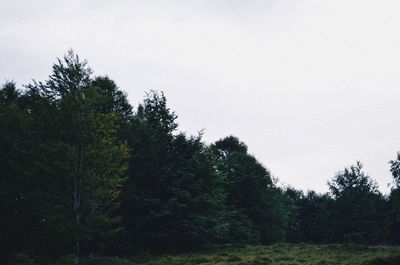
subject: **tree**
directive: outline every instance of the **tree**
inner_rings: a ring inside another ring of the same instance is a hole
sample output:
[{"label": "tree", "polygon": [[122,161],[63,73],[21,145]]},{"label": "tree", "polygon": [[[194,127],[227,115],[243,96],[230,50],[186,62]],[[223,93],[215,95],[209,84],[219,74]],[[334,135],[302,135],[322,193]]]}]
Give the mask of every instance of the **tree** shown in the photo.
[{"label": "tree", "polygon": [[335,177],[328,183],[331,192],[334,199],[333,210],[333,220],[335,220],[332,233],[332,240],[337,241],[345,241],[359,243],[375,243],[380,241],[383,234],[382,229],[385,218],[385,201],[383,197],[379,192],[376,184],[370,177],[363,172],[362,168],[363,166],[360,161],[355,164],[337,173]]},{"label": "tree", "polygon": [[284,208],[284,200],[281,191],[274,187],[269,171],[262,166],[253,156],[247,153],[247,146],[237,138],[233,136],[229,136],[214,143],[211,147],[218,160],[217,165],[218,169],[224,177],[224,190],[226,194],[226,205],[228,212],[227,216],[230,226],[230,230],[228,234],[228,240],[234,241],[255,242],[261,242],[266,243],[276,241],[284,237],[285,226],[286,218]]},{"label": "tree", "polygon": [[390,168],[390,172],[391,172],[394,179],[394,182],[397,187],[400,187],[400,152],[398,152],[397,155],[396,159],[389,162],[391,167]]},{"label": "tree", "polygon": [[124,190],[122,213],[129,237],[127,241],[133,245],[147,248],[170,249],[180,249],[198,246],[208,241],[212,238],[217,225],[216,217],[220,203],[218,188],[218,175],[214,167],[213,155],[202,142],[200,137],[188,137],[177,131],[176,116],[167,106],[164,94],[153,91],[146,96],[143,104],[140,104],[132,122],[130,137],[128,141],[132,151],[130,162],[129,180]]},{"label": "tree", "polygon": [[[42,153],[49,155],[57,155],[58,160],[52,161],[40,161],[46,171],[42,173],[53,181],[58,177],[58,184],[54,187],[60,187],[61,191],[47,186],[50,190],[48,201],[52,202],[55,211],[62,212],[65,218],[65,230],[74,230],[75,252],[75,263],[79,264],[79,258],[82,247],[86,251],[99,251],[104,243],[106,235],[110,236],[115,231],[118,218],[115,214],[119,203],[119,195],[127,169],[128,150],[126,144],[118,140],[117,133],[121,117],[112,109],[103,108],[99,112],[98,105],[103,104],[101,90],[92,83],[91,72],[86,61],[80,61],[78,56],[71,51],[53,67],[53,72],[45,83],[35,82],[28,86],[28,94],[42,97],[49,101],[53,109],[51,116],[46,116],[47,127],[45,133],[47,137],[42,144],[45,148]],[[48,214],[50,220],[58,215]],[[60,224],[60,220],[53,220],[53,224]],[[45,120],[36,120],[40,124]]]},{"label": "tree", "polygon": [[293,202],[294,210],[288,229],[288,234],[287,241],[296,243],[301,242],[322,243],[326,243],[330,237],[331,217],[331,210],[332,198],[327,194],[318,194],[314,191],[309,191],[305,194],[301,191],[289,187],[286,192]]},{"label": "tree", "polygon": [[357,160],[356,164],[344,169],[344,170],[337,173],[333,180],[328,182],[329,188],[334,198],[338,199],[344,196],[349,194],[372,193],[378,193],[378,188],[376,183],[367,175],[362,171],[363,166],[361,162]]},{"label": "tree", "polygon": [[27,151],[27,148],[30,137],[29,120],[21,105],[21,92],[17,90],[14,82],[8,82],[0,87],[0,202],[0,211],[1,215],[0,222],[0,237],[4,239],[8,239],[8,243],[1,248],[0,263],[6,264],[7,260],[16,252],[22,248],[22,242],[17,237],[22,235],[28,230],[28,225],[26,221],[30,220],[28,213],[24,211],[26,205],[23,192],[26,185],[26,171],[29,167],[30,155]]},{"label": "tree", "polygon": [[133,115],[132,106],[129,104],[126,93],[122,92],[117,86],[114,81],[107,76],[98,76],[92,81],[92,85],[97,88],[96,90],[100,96],[96,108],[96,112],[105,114],[110,113],[118,113],[121,117],[122,122],[126,123],[131,120]]},{"label": "tree", "polygon": [[392,189],[389,198],[389,202],[388,200],[389,207],[388,212],[389,216],[387,224],[387,232],[386,230],[388,242],[399,244],[400,242],[400,189],[398,188],[396,189]]},{"label": "tree", "polygon": [[396,243],[400,243],[400,185],[400,152],[398,152],[395,160],[390,160],[390,172],[392,173],[393,179],[394,184],[391,190],[388,203],[389,203],[389,210],[388,233],[388,238],[391,242]]}]

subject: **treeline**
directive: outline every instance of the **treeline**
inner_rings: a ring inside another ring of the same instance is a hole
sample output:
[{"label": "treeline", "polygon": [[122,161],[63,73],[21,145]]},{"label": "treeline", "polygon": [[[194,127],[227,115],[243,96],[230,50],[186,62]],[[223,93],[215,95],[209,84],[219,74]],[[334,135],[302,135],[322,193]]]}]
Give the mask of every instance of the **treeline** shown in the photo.
[{"label": "treeline", "polygon": [[52,73],[46,82],[34,82],[19,90],[13,82],[8,82],[0,88],[0,237],[3,242],[1,264],[52,264],[69,254],[77,265],[81,256],[98,255],[129,255],[139,250],[172,251],[196,248],[207,245],[230,243],[265,244],[284,241],[321,243],[350,242],[367,244],[400,243],[400,154],[390,163],[394,181],[390,196],[383,196],[369,176],[364,173],[360,162],[339,172],[329,183],[330,193],[318,194],[312,191],[305,193],[290,187],[280,188],[269,172],[248,150],[246,144],[233,136],[226,137],[210,145],[203,143],[201,135],[189,136],[179,131],[175,113],[169,109],[163,92],[150,91],[136,109],[130,105],[124,92],[108,76],[93,76],[91,69],[70,50],[65,57],[53,65]]}]

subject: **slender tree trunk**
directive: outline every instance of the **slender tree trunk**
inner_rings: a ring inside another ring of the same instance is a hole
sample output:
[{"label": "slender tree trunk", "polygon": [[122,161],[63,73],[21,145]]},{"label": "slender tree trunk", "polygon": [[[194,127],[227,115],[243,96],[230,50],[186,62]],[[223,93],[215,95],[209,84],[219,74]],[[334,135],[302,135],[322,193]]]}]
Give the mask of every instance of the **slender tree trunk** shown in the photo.
[{"label": "slender tree trunk", "polygon": [[77,146],[77,154],[75,168],[75,173],[74,188],[73,197],[74,203],[73,203],[75,222],[75,252],[75,259],[74,264],[77,265],[79,264],[80,254],[80,227],[81,205],[82,182],[83,160],[83,145],[79,144]]}]

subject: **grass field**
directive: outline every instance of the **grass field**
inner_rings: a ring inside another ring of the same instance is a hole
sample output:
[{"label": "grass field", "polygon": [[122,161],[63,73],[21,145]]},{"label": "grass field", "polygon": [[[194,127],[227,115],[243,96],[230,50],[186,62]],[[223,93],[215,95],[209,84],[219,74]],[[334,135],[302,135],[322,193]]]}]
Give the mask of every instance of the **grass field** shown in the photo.
[{"label": "grass field", "polygon": [[218,265],[279,265],[298,265],[302,264],[313,265],[355,265],[359,264],[368,265],[400,265],[400,247],[378,246],[368,246],[341,244],[335,245],[285,244],[274,244],[276,245],[263,246],[220,247],[210,250],[191,253],[171,255],[145,255],[134,257],[134,264],[153,265],[209,265],[213,264]]}]

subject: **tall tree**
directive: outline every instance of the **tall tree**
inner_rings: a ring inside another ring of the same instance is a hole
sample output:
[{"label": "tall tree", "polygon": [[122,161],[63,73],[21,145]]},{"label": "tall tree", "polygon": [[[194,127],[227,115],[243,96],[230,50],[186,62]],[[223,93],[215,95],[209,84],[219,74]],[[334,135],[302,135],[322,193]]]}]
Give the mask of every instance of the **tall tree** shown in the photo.
[{"label": "tall tree", "polygon": [[380,193],[376,184],[362,169],[363,165],[360,161],[355,164],[339,172],[328,184],[334,200],[333,213],[334,225],[332,233],[333,240],[338,241],[348,241],[358,243],[375,243],[380,241],[383,234],[382,229],[385,218],[385,202],[383,197]]},{"label": "tall tree", "polygon": [[3,255],[0,255],[0,263],[5,264],[12,254],[22,247],[17,235],[21,231],[20,237],[28,230],[27,225],[23,220],[28,220],[27,216],[23,210],[25,201],[23,192],[25,184],[24,179],[30,156],[26,153],[27,141],[29,138],[29,126],[28,117],[20,105],[21,99],[21,92],[17,90],[14,82],[8,82],[0,87],[0,202],[0,211],[1,215],[0,222],[0,237],[4,239],[8,239],[8,243],[4,245],[0,251]]},{"label": "tall tree", "polygon": [[227,216],[230,227],[230,231],[228,235],[229,240],[237,241],[254,242],[260,241],[265,243],[280,240],[284,235],[286,218],[284,208],[284,198],[281,191],[274,186],[269,171],[256,160],[252,155],[248,154],[246,145],[237,138],[233,136],[229,136],[218,141],[211,146],[218,159],[217,168],[224,176],[224,188],[226,195],[226,205],[229,212]]},{"label": "tall tree", "polygon": [[114,81],[107,76],[97,76],[92,82],[92,84],[95,88],[99,95],[99,98],[95,108],[96,112],[105,114],[110,113],[118,113],[121,117],[121,121],[126,123],[131,120],[133,115],[132,106],[129,104],[126,93],[120,90]]},{"label": "tall tree", "polygon": [[200,137],[187,137],[177,131],[176,116],[167,106],[165,95],[152,91],[147,96],[143,103],[139,106],[132,123],[132,133],[129,143],[132,150],[130,164],[130,177],[124,191],[123,204],[123,216],[130,235],[129,242],[148,248],[185,248],[197,246],[210,240],[217,226],[215,217],[219,207],[218,176],[214,167],[213,158],[207,147],[203,144]]},{"label": "tall tree", "polygon": [[300,242],[323,243],[327,243],[329,238],[331,237],[331,212],[332,198],[327,194],[319,194],[313,191],[309,191],[305,194],[301,191],[292,188],[288,188],[285,193],[293,200],[294,211],[288,227],[288,234],[287,241],[296,243]]},{"label": "tall tree", "polygon": [[392,173],[394,186],[393,184],[389,198],[389,208],[388,231],[388,239],[392,242],[396,243],[400,243],[400,152],[398,152],[396,158],[396,159],[390,161],[390,172]]},{"label": "tall tree", "polygon": [[393,177],[394,183],[397,188],[399,188],[400,186],[400,152],[398,152],[396,158],[396,159],[390,161],[390,171]]},{"label": "tall tree", "polygon": [[90,251],[97,251],[104,242],[98,238],[104,238],[104,231],[112,231],[117,218],[114,217],[119,201],[118,197],[127,169],[128,150],[126,144],[118,140],[116,135],[121,117],[111,110],[104,109],[100,112],[97,108],[102,95],[97,87],[92,85],[91,70],[87,65],[87,61],[80,61],[78,56],[71,51],[53,67],[53,72],[45,83],[36,82],[28,86],[29,94],[37,94],[49,100],[54,107],[54,111],[47,121],[50,128],[58,128],[58,132],[47,132],[54,137],[49,139],[52,149],[57,148],[56,152],[63,158],[53,163],[45,163],[46,168],[52,168],[48,173],[58,177],[63,185],[64,191],[61,196],[56,194],[52,201],[66,211],[65,216],[72,215],[73,219],[67,218],[66,226],[74,229],[75,253],[75,263],[78,264],[82,243],[85,250]]}]

